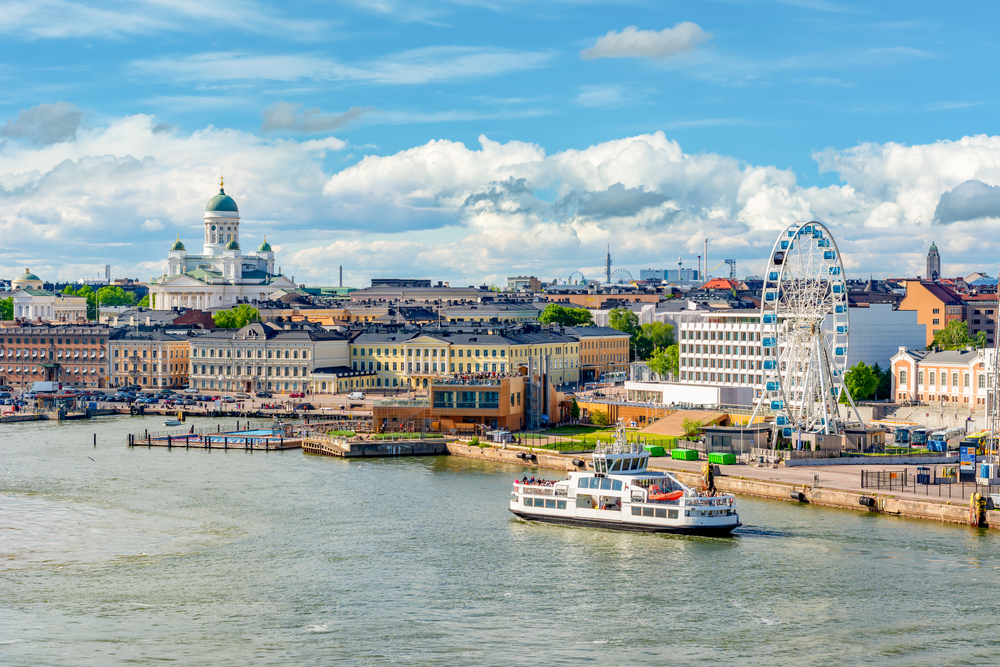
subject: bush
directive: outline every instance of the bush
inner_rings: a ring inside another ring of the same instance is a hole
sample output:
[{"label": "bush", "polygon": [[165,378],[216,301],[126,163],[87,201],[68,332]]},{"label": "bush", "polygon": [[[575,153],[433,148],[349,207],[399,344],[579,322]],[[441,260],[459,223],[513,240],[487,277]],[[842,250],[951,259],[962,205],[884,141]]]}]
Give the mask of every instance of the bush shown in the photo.
[{"label": "bush", "polygon": [[590,413],[590,421],[594,424],[600,426],[608,426],[610,423],[610,419],[608,413],[600,410],[596,410]]},{"label": "bush", "polygon": [[486,445],[480,444],[480,440],[479,440],[478,436],[474,436],[470,439],[469,444],[471,446],[478,446],[482,447]]},{"label": "bush", "polygon": [[682,427],[685,437],[697,439],[701,433],[700,429],[703,425],[701,421],[692,419],[685,418],[682,422]]},{"label": "bush", "polygon": [[380,434],[376,434],[371,437],[372,440],[394,440],[425,439],[433,439],[444,438],[444,434],[432,433],[384,433]]},{"label": "bush", "polygon": [[328,435],[332,436],[341,437],[356,437],[356,432],[349,430],[335,430],[333,431],[329,431]]}]

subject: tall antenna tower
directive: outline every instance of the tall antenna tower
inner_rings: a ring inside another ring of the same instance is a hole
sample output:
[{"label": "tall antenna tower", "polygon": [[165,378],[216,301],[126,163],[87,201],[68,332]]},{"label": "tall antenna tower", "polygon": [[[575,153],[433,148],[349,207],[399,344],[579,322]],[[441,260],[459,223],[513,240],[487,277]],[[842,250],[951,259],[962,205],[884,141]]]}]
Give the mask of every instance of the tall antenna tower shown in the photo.
[{"label": "tall antenna tower", "polygon": [[606,283],[611,283],[611,272],[612,262],[610,254],[610,245],[608,245],[608,249],[606,259]]}]

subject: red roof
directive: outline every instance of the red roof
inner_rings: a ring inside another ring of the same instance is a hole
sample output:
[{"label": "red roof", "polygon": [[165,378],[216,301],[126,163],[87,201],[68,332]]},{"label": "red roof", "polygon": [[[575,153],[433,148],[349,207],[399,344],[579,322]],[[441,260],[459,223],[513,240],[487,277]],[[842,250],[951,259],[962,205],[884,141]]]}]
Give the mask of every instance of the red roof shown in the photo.
[{"label": "red roof", "polygon": [[736,289],[739,284],[737,281],[727,278],[716,278],[709,281],[703,285],[703,289],[723,289],[727,290]]}]

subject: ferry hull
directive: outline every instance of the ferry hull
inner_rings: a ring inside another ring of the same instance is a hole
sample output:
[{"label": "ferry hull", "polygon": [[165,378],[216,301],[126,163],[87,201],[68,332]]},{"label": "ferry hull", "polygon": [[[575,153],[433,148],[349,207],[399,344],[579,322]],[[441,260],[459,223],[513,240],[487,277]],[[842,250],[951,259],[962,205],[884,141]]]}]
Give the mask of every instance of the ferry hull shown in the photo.
[{"label": "ferry hull", "polygon": [[571,526],[608,529],[631,532],[662,533],[722,537],[730,536],[731,532],[742,524],[738,522],[730,525],[720,526],[659,526],[618,521],[609,521],[572,517],[533,514],[511,510],[512,513],[522,519],[529,521],[548,523]]}]

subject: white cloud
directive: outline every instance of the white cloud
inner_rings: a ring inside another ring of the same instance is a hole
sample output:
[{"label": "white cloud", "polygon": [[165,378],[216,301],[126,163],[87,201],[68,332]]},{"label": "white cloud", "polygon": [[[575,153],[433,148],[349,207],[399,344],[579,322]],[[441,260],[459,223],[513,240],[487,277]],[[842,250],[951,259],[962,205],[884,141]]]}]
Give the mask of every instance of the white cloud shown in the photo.
[{"label": "white cloud", "polygon": [[301,111],[301,104],[279,101],[266,108],[263,112],[264,121],[261,127],[261,132],[271,132],[277,130],[286,130],[307,133],[329,132],[346,125],[363,114],[375,111],[373,107],[364,107],[356,106],[340,114],[323,114],[319,108],[309,108]]},{"label": "white cloud", "polygon": [[255,2],[248,0],[149,0],[134,2],[72,2],[68,0],[0,0],[0,33],[28,39],[99,38],[115,38],[126,35],[146,35],[166,31],[198,31],[224,25],[231,30],[238,30],[260,34],[279,35],[284,38],[311,39],[318,37],[328,29],[324,21],[286,19]]},{"label": "white cloud", "polygon": [[0,145],[0,276],[38,265],[50,277],[77,278],[108,262],[124,275],[145,277],[162,269],[167,249],[177,233],[191,248],[200,245],[203,204],[214,192],[220,173],[240,207],[246,241],[265,235],[282,249],[278,260],[286,272],[309,281],[342,264],[353,282],[381,274],[423,276],[469,284],[511,272],[563,278],[579,267],[597,267],[609,243],[617,267],[672,266],[680,254],[690,263],[709,237],[715,258],[736,257],[741,272],[760,272],[777,229],[793,220],[817,219],[831,225],[852,271],[917,275],[929,241],[937,240],[947,267],[983,268],[982,259],[1000,251],[996,235],[1000,179],[1000,137],[978,136],[921,145],[865,144],[845,150],[828,149],[814,155],[821,171],[839,175],[841,183],[805,188],[792,170],[749,164],[729,155],[686,152],[662,131],[549,153],[537,143],[480,139],[478,147],[441,139],[385,156],[370,155],[334,174],[324,168],[329,153],[347,147],[340,139],[270,140],[239,131],[209,127],[194,132],[162,131],[155,117],[136,115],[118,119],[104,127],[79,129],[75,138],[42,146],[10,140]]},{"label": "white cloud", "polygon": [[134,73],[189,82],[241,82],[313,80],[318,81],[362,81],[381,84],[417,84],[446,81],[458,81],[494,76],[541,67],[551,60],[553,53],[516,51],[475,47],[427,47],[407,51],[376,59],[351,63],[345,63],[317,54],[256,55],[239,51],[202,53],[178,58],[163,58],[135,61],[131,66]]},{"label": "white cloud", "polygon": [[695,23],[689,22],[682,22],[660,31],[650,30],[640,30],[635,26],[629,26],[619,32],[613,30],[598,38],[595,44],[581,51],[580,56],[585,59],[636,57],[662,59],[695,49],[700,44],[706,41],[712,36]]}]

